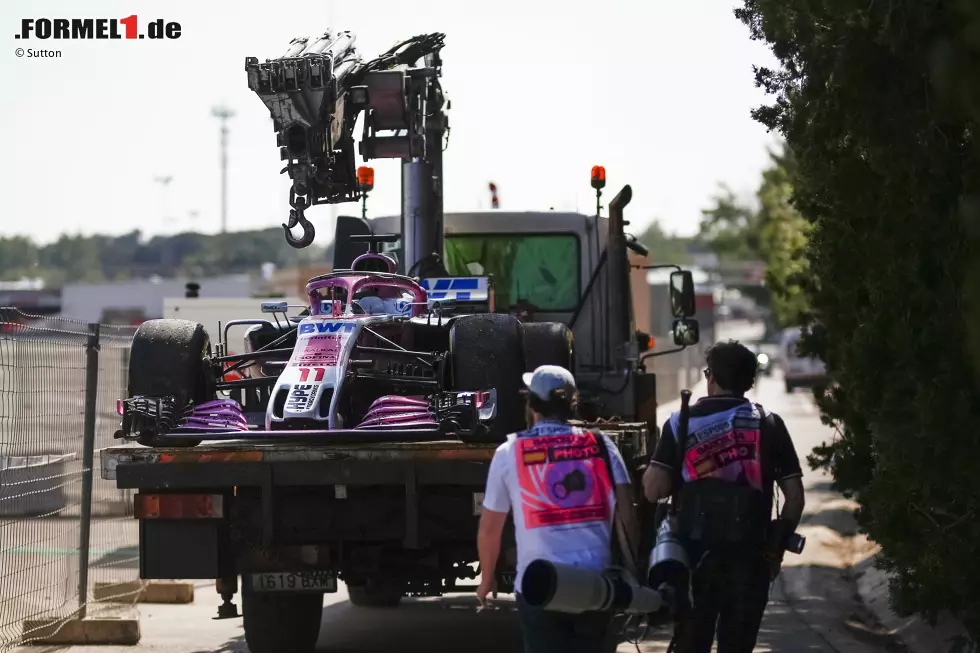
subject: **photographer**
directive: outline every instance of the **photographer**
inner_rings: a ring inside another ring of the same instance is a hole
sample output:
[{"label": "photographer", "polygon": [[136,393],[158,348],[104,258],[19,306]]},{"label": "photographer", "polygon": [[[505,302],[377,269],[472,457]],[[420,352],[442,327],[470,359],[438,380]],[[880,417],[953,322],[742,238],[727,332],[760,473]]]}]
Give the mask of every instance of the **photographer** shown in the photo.
[{"label": "photographer", "polygon": [[[735,340],[708,348],[705,374],[708,384],[708,396],[691,405],[687,442],[676,442],[680,414],[675,412],[667,422],[643,480],[645,497],[653,503],[676,492],[676,532],[687,551],[692,567],[693,612],[676,625],[677,653],[710,653],[717,625],[718,653],[752,653],[768,599],[769,585],[779,573],[787,537],[795,531],[805,507],[801,468],[793,443],[782,419],[743,397],[756,381],[757,365],[755,354]],[[774,483],[786,497],[780,518],[771,522]]]},{"label": "photographer", "polygon": [[[534,609],[523,600],[519,590],[524,569],[535,559],[582,566],[601,572],[612,564],[612,532],[614,517],[620,518],[628,542],[639,543],[629,475],[621,455],[609,437],[572,426],[566,422],[574,415],[577,394],[574,376],[566,369],[555,366],[542,366],[523,377],[527,390],[529,430],[511,436],[496,451],[490,466],[479,529],[478,546],[482,579],[476,596],[485,605],[487,595],[495,592],[495,568],[500,553],[501,537],[508,513],[513,510],[517,552],[516,599],[524,641],[524,653],[597,653],[616,649],[611,613],[596,612],[573,615]],[[600,437],[605,446],[612,469],[602,460]]]}]

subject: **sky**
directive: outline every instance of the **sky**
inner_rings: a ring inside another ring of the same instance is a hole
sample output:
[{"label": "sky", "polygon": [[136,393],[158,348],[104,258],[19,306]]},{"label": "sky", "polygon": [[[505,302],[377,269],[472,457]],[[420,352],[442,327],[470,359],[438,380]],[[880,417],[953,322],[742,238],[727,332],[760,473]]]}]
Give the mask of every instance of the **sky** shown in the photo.
[{"label": "sky", "polygon": [[[137,228],[149,236],[192,230],[214,233],[220,229],[220,136],[211,108],[224,104],[236,113],[229,123],[227,221],[231,230],[273,227],[287,218],[289,179],[284,175],[268,110],[247,86],[244,62],[248,55],[262,60],[282,55],[293,37],[319,34],[327,28],[354,31],[361,56],[368,60],[408,36],[435,31],[445,32],[443,88],[451,101],[449,146],[445,153],[445,212],[489,209],[488,182],[496,182],[502,210],[595,210],[589,175],[593,164],[607,168],[606,200],[628,182],[634,191],[627,215],[637,233],[656,217],[671,232],[691,235],[721,182],[747,197],[753,192],[776,139],[750,117],[751,109],[769,100],[753,82],[753,65],[774,65],[772,54],[731,13],[739,0],[564,0],[500,0],[490,3],[437,0],[352,2],[293,0],[285,4],[247,0],[122,0],[5,0],[0,5],[0,32],[9,49],[0,59],[7,100],[0,104],[0,142],[7,153],[0,164],[0,236],[25,235],[46,243],[62,234],[125,233]],[[157,18],[181,23],[181,36],[173,40],[15,40],[23,18],[122,18],[136,13],[142,26]],[[375,159],[375,189],[368,199],[369,215],[392,215],[400,211],[400,162]],[[319,234],[332,234],[332,208],[324,205],[307,211]],[[16,58],[17,47],[61,51],[60,58]],[[358,204],[340,204],[339,214],[359,215]]]}]

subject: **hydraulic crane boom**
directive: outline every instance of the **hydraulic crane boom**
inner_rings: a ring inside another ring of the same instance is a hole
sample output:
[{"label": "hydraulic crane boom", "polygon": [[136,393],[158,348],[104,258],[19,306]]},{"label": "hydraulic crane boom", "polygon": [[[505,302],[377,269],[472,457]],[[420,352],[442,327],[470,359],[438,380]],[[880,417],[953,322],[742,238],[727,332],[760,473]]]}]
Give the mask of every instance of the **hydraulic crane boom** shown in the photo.
[{"label": "hydraulic crane boom", "polygon": [[[359,149],[363,159],[402,158],[402,245],[406,269],[418,268],[433,260],[439,268],[443,247],[442,153],[444,136],[448,131],[447,104],[440,83],[444,34],[434,33],[409,38],[367,63],[357,53],[354,33],[325,31],[320,37],[294,39],[283,56],[260,63],[254,56],[245,59],[249,86],[269,109],[274,122],[281,158],[291,179],[289,222],[283,224],[287,242],[298,249],[312,244],[315,234],[313,226],[305,217],[305,209],[317,204],[357,201],[359,195],[355,169],[354,130],[359,113],[364,112],[363,133]],[[289,230],[302,225],[304,234],[296,239]]]}]

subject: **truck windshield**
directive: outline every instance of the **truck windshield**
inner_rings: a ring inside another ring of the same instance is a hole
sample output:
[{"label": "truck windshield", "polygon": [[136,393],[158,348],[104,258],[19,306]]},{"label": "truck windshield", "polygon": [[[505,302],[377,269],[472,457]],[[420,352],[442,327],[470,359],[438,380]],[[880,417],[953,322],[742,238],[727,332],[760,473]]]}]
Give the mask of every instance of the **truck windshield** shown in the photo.
[{"label": "truck windshield", "polygon": [[579,241],[576,235],[559,233],[537,234],[445,234],[445,264],[450,276],[480,276],[493,275],[496,303],[499,309],[505,309],[523,299],[543,312],[560,312],[573,311],[579,301],[581,280]]}]

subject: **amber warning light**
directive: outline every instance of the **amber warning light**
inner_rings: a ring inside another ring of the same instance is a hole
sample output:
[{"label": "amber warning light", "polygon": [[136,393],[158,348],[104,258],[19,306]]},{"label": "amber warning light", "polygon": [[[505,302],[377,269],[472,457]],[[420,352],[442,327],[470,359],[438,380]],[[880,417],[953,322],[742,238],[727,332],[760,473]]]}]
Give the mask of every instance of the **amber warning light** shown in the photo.
[{"label": "amber warning light", "polygon": [[365,192],[372,191],[374,184],[374,171],[372,167],[362,166],[357,169],[357,177],[359,186],[361,191]]},{"label": "amber warning light", "polygon": [[591,184],[593,188],[600,189],[605,186],[606,178],[606,172],[604,166],[593,166],[591,173]]}]

